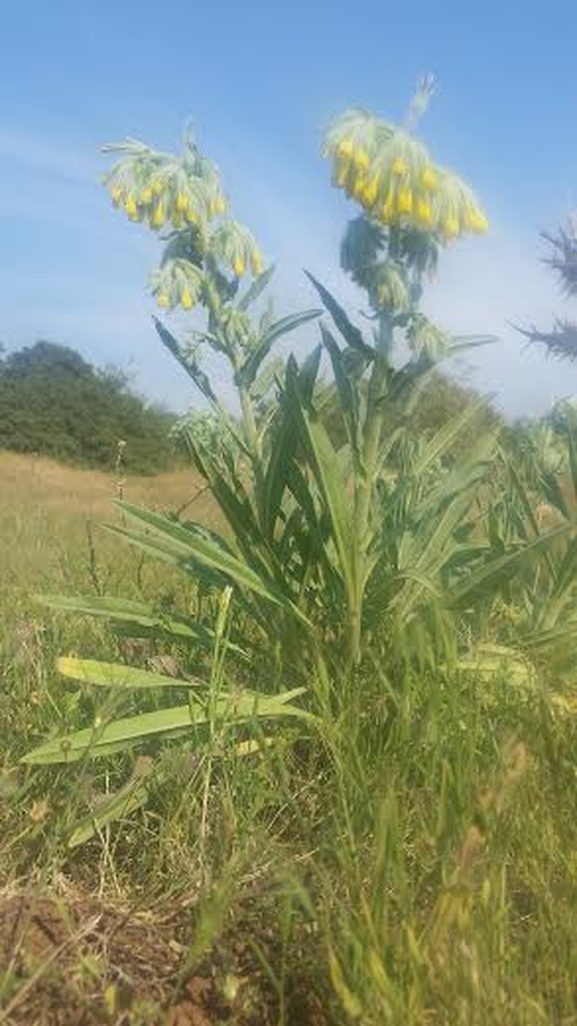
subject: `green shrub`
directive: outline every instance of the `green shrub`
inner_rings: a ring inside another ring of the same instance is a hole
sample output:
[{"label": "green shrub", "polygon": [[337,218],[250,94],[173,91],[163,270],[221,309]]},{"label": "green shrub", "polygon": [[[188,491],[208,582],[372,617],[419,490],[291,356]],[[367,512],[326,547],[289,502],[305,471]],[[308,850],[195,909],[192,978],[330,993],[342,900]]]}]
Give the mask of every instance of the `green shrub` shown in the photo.
[{"label": "green shrub", "polygon": [[148,405],[128,389],[126,377],[116,370],[96,370],[72,349],[40,340],[33,346],[11,353],[0,361],[0,448],[23,453],[35,453],[92,467],[113,467],[119,439],[126,443],[125,460],[128,469],[138,473],[154,473],[169,466],[175,456],[167,434],[174,418],[171,414]]}]

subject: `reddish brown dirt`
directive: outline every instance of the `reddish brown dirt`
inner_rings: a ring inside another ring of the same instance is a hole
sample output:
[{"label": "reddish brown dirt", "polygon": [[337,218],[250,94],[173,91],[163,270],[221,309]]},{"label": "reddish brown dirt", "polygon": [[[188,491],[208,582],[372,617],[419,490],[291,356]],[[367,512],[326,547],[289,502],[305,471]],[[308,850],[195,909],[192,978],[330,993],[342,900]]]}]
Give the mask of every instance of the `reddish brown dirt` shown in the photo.
[{"label": "reddish brown dirt", "polygon": [[[14,1026],[236,1026],[272,1026],[278,1022],[278,1005],[274,990],[252,954],[249,942],[225,939],[225,949],[187,970],[186,957],[192,940],[190,911],[180,906],[174,910],[130,911],[75,892],[55,896],[15,890],[0,892],[0,1024]],[[330,1026],[318,1000],[306,994],[306,988],[294,987],[289,1002],[294,1009],[288,1020],[300,1026]]]}]

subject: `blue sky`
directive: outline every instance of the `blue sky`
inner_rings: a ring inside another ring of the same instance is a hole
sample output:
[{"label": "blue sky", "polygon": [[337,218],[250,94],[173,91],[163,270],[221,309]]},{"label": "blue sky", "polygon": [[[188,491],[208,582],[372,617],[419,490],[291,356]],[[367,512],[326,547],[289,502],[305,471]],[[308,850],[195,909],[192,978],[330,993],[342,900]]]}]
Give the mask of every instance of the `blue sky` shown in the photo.
[{"label": "blue sky", "polygon": [[11,349],[44,338],[74,346],[95,363],[113,362],[131,371],[138,389],[181,410],[194,400],[187,381],[155,341],[145,285],[158,253],[157,240],[117,215],[98,183],[106,164],[98,147],[130,134],[165,149],[178,145],[185,123],[192,121],[202,147],[218,162],[237,217],[247,221],[278,268],[275,287],[280,311],[315,302],[300,272],[306,265],[356,306],[358,300],[338,270],[337,245],[351,207],[330,188],[329,169],[318,156],[322,131],[331,116],[350,104],[362,105],[393,120],[402,116],[417,77],[429,68],[437,74],[440,88],[420,131],[437,159],[456,168],[474,185],[492,221],[489,237],[457,245],[444,257],[440,279],[427,292],[426,307],[444,326],[457,332],[495,332],[502,340],[457,370],[513,413],[542,411],[556,398],[576,391],[577,371],[524,350],[507,322],[548,324],[564,308],[555,283],[540,262],[539,230],[561,222],[577,199],[577,135],[575,131],[577,6],[573,0],[539,3],[470,2],[400,3],[256,2],[209,4],[174,0],[168,5],[120,0],[94,3],[21,1],[3,8],[0,77],[0,210],[3,236],[0,251],[0,340]]}]

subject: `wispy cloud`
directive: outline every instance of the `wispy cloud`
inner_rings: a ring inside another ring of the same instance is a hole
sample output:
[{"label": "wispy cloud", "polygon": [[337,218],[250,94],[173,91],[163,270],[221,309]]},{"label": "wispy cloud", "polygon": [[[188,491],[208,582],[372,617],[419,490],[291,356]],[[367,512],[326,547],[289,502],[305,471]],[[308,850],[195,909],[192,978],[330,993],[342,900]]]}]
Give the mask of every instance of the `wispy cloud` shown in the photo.
[{"label": "wispy cloud", "polygon": [[85,183],[91,179],[98,170],[98,160],[95,154],[91,159],[79,150],[66,144],[52,143],[40,137],[10,128],[0,128],[0,157],[3,162],[23,166],[44,176],[50,176],[70,182]]}]

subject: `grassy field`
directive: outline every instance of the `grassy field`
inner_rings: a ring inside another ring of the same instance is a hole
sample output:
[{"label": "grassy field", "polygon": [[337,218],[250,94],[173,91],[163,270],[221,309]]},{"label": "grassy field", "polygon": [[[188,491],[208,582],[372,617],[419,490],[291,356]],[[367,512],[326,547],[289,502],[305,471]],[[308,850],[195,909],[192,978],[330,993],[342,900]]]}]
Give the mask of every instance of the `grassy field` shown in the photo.
[{"label": "grassy field", "polygon": [[[523,687],[506,668],[498,679],[424,672],[400,694],[388,696],[378,666],[362,679],[310,680],[310,690],[322,714],[315,729],[273,732],[256,748],[231,745],[218,722],[203,755],[179,743],[169,747],[167,776],[153,785],[149,805],[71,851],[66,844],[75,821],[127,780],[146,774],[148,754],[46,769],[21,766],[20,757],[45,738],[110,714],[114,698],[62,680],[54,666],[58,654],[94,657],[199,672],[204,667],[181,647],[165,652],[115,636],[100,622],[56,614],[36,602],[34,595],[49,592],[145,596],[181,607],[192,600],[178,574],[142,558],[96,525],[120,520],[111,503],[118,491],[114,476],[64,468],[48,461],[2,454],[0,458],[0,557],[2,620],[0,631],[0,1022],[86,1024],[271,1024],[317,1026],[330,1023],[536,1026],[577,1024],[577,785],[574,762],[577,734],[572,715],[554,713],[538,689]],[[211,504],[191,474],[184,471],[155,478],[129,478],[123,487],[126,499],[164,511],[188,506],[188,515],[211,522]],[[257,665],[249,673],[264,688]]]}]

